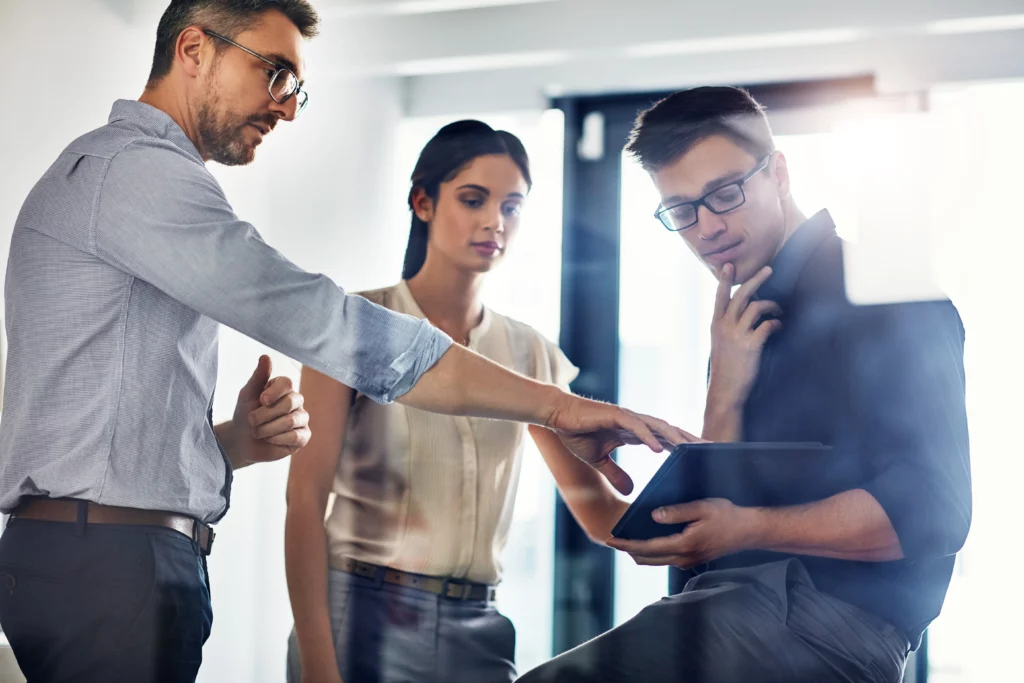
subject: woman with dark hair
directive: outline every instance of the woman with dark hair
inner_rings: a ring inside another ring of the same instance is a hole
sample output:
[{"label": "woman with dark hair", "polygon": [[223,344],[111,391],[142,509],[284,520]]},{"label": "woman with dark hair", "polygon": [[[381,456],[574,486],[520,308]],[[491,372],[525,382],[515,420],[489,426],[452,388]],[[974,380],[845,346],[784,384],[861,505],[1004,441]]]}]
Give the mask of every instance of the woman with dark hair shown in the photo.
[{"label": "woman with dark hair", "polygon": [[[524,427],[512,422],[438,415],[398,405],[381,405],[306,367],[301,383],[313,437],[291,463],[286,528],[286,563],[295,627],[289,642],[289,682],[390,681],[490,683],[515,679],[515,629],[493,604],[519,477]],[[533,329],[484,307],[480,294],[484,276],[503,259],[518,230],[520,213],[532,184],[527,155],[518,137],[476,121],[460,121],[442,128],[424,148],[413,173],[409,203],[413,221],[400,283],[362,296],[394,311],[424,318],[476,352],[534,379],[567,387],[578,372],[559,349]],[[604,541],[626,505],[602,476],[563,447],[554,434],[542,428],[528,428],[574,515],[594,541]]]}]

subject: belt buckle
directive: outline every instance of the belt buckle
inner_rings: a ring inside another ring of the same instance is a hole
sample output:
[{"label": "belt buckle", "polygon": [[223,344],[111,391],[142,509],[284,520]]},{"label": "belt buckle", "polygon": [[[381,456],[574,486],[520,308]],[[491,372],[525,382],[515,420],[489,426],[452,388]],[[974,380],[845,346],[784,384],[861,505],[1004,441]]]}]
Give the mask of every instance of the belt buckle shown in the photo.
[{"label": "belt buckle", "polygon": [[[200,522],[197,520],[193,520],[193,526],[192,533],[193,541],[201,553],[206,557],[210,556],[215,536],[213,528]],[[204,528],[208,531],[208,538],[205,548],[201,542],[202,532]]]},{"label": "belt buckle", "polygon": [[[442,595],[446,598],[464,601],[468,599],[472,588],[471,584],[464,582],[454,581],[450,578],[446,578],[443,583],[442,590]],[[452,594],[449,588],[454,587],[458,589],[456,594]]]}]

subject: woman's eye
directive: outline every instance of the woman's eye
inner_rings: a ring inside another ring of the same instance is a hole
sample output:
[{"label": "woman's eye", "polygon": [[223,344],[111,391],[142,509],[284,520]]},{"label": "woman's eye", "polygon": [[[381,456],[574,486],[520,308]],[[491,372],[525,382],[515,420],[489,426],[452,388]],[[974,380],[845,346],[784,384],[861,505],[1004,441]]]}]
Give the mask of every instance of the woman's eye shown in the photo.
[{"label": "woman's eye", "polygon": [[518,216],[521,212],[521,205],[517,204],[510,205],[505,205],[503,212],[505,216],[512,217]]},{"label": "woman's eye", "polygon": [[465,198],[462,201],[466,207],[474,209],[479,208],[483,205],[483,200],[475,198]]}]

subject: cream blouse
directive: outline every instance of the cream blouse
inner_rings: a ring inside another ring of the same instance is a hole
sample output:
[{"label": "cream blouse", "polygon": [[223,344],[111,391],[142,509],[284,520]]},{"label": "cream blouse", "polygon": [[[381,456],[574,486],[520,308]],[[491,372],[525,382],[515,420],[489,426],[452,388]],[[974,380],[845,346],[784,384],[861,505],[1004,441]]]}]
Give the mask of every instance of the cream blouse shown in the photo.
[{"label": "cream blouse", "polygon": [[[507,540],[519,478],[523,438],[528,436],[524,425],[507,421],[438,415],[398,404],[380,405],[359,394],[352,405],[325,525],[332,566],[345,557],[416,573],[496,584],[502,575],[500,555]],[[481,323],[470,333],[469,349],[531,378],[567,387],[579,372],[557,347],[530,327],[485,308]],[[425,318],[404,281],[392,287],[360,294],[366,298],[394,311]]]}]

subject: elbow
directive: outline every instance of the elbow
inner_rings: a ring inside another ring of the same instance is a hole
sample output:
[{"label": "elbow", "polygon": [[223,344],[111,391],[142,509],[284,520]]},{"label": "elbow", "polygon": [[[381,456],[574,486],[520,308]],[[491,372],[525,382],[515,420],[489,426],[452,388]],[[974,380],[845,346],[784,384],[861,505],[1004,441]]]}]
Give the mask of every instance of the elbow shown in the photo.
[{"label": "elbow", "polygon": [[607,524],[604,520],[596,520],[587,518],[584,514],[579,514],[580,510],[574,510],[570,509],[574,514],[578,526],[584,533],[589,541],[600,546],[605,546],[607,541],[611,535],[611,526]]},{"label": "elbow", "polygon": [[958,520],[952,524],[949,530],[947,543],[950,549],[949,554],[955,554],[963,548],[969,535],[971,524],[971,516],[969,512],[966,516]]},{"label": "elbow", "polygon": [[286,503],[286,519],[304,518],[308,516],[313,516],[321,522],[326,512],[330,494],[329,490],[318,487],[304,487],[288,486],[285,493]]},{"label": "elbow", "polygon": [[612,531],[629,505],[611,492],[603,490],[604,486],[594,487],[582,486],[578,488],[567,488],[560,490],[562,496],[579,527],[590,541],[604,547],[612,535]]},{"label": "elbow", "polygon": [[589,524],[585,524],[581,525],[588,539],[595,544],[602,546],[607,546],[607,541],[612,538],[612,532],[628,505],[629,504],[616,498],[610,502],[610,507],[612,514],[602,514],[599,518],[591,520]]},{"label": "elbow", "polygon": [[907,560],[931,559],[956,555],[964,546],[969,534],[971,523],[970,513],[966,515],[953,515],[934,518],[931,524],[926,529],[922,529],[916,543],[903,542],[905,556]]},{"label": "elbow", "polygon": [[955,555],[963,548],[969,535],[972,521],[972,508],[969,499],[964,505],[956,506],[950,505],[947,509],[947,515],[936,515],[937,523],[941,526],[937,530],[942,542],[943,555]]}]

